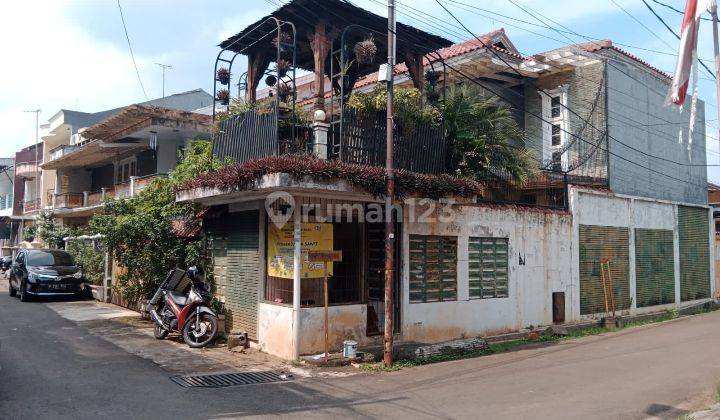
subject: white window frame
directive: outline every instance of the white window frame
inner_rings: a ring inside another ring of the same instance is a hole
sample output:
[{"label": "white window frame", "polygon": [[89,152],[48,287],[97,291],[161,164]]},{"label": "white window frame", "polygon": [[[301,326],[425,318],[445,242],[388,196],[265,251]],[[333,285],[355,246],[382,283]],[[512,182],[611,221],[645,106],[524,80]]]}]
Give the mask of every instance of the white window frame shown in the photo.
[{"label": "white window frame", "polygon": [[[546,91],[537,91],[542,98],[543,132],[543,161],[548,163],[552,161],[553,153],[562,149],[568,142],[569,121],[567,105],[567,99],[568,85],[562,85],[555,89]],[[552,128],[556,125],[560,125],[560,144],[552,146]],[[560,102],[560,116],[552,117],[552,98],[559,98]],[[562,170],[567,170],[568,166],[568,154],[564,152],[561,156],[561,164]]]},{"label": "white window frame", "polygon": [[[135,156],[130,157],[120,161],[115,164],[115,183],[116,185],[124,183],[129,182],[131,176],[135,176],[137,173],[137,160]],[[126,164],[128,168],[128,176],[126,180],[122,180],[122,169]],[[134,175],[131,170],[134,166],[135,172]]]}]

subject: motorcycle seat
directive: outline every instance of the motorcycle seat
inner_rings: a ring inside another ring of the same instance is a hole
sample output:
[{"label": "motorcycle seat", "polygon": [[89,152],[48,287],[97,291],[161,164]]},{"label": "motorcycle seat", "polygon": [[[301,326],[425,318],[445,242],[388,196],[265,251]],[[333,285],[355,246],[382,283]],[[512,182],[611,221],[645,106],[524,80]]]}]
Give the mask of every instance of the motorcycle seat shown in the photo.
[{"label": "motorcycle seat", "polygon": [[187,297],[182,294],[172,291],[167,291],[167,296],[176,304],[180,306],[185,306],[187,302]]}]

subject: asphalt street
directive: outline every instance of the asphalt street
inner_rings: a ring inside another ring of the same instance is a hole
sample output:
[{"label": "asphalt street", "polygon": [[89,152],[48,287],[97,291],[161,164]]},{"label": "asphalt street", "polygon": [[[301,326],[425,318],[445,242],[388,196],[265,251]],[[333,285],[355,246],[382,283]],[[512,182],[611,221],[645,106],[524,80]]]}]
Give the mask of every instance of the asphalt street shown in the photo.
[{"label": "asphalt street", "polygon": [[710,402],[720,378],[720,337],[717,333],[720,312],[549,346],[467,360],[431,365],[383,374],[361,374],[348,377],[299,379],[279,384],[252,385],[215,389],[183,389],[169,379],[170,374],[149,360],[126,352],[75,323],[64,319],[42,302],[23,303],[4,294],[0,302],[0,418],[131,418],[135,419],[228,418],[268,415],[286,417],[322,418],[355,417],[386,418],[452,418],[603,419],[659,417],[674,418]]}]

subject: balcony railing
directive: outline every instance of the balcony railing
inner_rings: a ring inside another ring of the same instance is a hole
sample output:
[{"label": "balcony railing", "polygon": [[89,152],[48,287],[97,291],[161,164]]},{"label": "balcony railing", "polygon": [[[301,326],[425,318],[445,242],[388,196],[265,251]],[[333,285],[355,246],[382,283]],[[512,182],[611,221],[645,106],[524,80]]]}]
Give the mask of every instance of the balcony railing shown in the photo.
[{"label": "balcony railing", "polygon": [[[213,140],[213,154],[220,159],[230,158],[237,163],[259,158],[294,153],[310,152],[313,141],[313,132],[311,127],[303,126],[292,127],[289,120],[278,118],[274,106],[268,112],[252,110],[231,117],[221,123],[219,132]],[[328,149],[327,158],[350,163],[374,166],[385,166],[385,134],[386,119],[385,115],[347,110],[343,113],[342,120],[332,124],[328,139]],[[395,167],[423,173],[445,173],[447,151],[441,124],[422,122],[407,124],[397,121],[395,131]]]},{"label": "balcony railing", "polygon": [[28,213],[36,211],[40,209],[41,203],[40,198],[35,198],[37,199],[32,199],[24,201],[23,204],[23,211],[24,213]]},{"label": "balcony railing", "polygon": [[50,156],[50,160],[58,159],[66,155],[75,151],[81,147],[74,144],[70,145],[64,144],[54,148],[49,151]]},{"label": "balcony railing", "polygon": [[120,184],[116,184],[113,188],[104,188],[99,191],[85,191],[81,193],[69,193],[55,194],[51,191],[48,192],[52,196],[51,201],[54,209],[70,209],[94,207],[102,205],[106,199],[115,199],[130,198],[139,193],[144,189],[155,179],[159,177],[165,177],[165,174],[154,174],[141,177],[131,177],[131,180]]},{"label": "balcony railing", "polygon": [[53,200],[53,208],[57,209],[64,208],[73,208],[84,207],[85,201],[83,193],[64,193],[60,194],[55,194]]},{"label": "balcony railing", "polygon": [[38,162],[33,161],[31,162],[23,162],[15,164],[15,175],[23,177],[33,177],[37,175],[39,169],[38,166]]}]

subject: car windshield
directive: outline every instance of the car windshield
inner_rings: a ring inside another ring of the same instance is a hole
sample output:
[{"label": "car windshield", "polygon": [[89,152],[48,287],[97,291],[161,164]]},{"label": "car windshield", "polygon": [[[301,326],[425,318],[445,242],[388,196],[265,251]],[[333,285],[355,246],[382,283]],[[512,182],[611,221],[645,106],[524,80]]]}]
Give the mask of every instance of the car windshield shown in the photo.
[{"label": "car windshield", "polygon": [[64,251],[54,250],[38,250],[34,251],[28,252],[27,257],[27,266],[73,266],[74,264],[71,255]]}]

